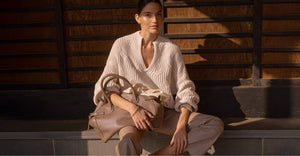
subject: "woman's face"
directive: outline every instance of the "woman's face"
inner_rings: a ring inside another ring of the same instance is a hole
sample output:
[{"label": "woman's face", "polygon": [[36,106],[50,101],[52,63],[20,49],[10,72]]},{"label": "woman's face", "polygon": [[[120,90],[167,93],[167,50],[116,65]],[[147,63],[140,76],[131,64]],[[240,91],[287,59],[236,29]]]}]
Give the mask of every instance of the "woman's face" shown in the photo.
[{"label": "woman's face", "polygon": [[161,28],[163,19],[162,14],[162,9],[160,5],[158,3],[150,2],[145,6],[139,15],[137,13],[135,16],[136,21],[140,24],[142,33],[143,32],[145,32],[153,34],[158,34],[160,29]]}]

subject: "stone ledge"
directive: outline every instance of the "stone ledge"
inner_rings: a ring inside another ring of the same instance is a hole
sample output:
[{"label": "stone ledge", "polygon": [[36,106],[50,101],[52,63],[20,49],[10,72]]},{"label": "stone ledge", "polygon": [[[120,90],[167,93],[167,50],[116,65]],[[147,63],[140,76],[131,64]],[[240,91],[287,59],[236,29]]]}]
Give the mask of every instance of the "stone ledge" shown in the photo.
[{"label": "stone ledge", "polygon": [[[0,155],[115,155],[115,151],[114,148],[119,140],[116,134],[111,140],[106,143],[102,142],[93,130],[88,131],[62,131],[40,132],[0,132]],[[300,130],[226,130],[214,144],[216,151],[215,155],[300,155],[300,150],[298,146],[300,142]],[[147,132],[143,138],[141,143],[144,148],[142,156],[155,151],[160,148],[169,144],[171,137],[169,136],[151,132]]]},{"label": "stone ledge", "polygon": [[[63,131],[41,132],[0,132],[0,139],[33,139],[31,140],[38,139],[72,139],[85,139],[89,140],[91,139],[95,140],[99,139],[99,138],[96,133],[92,130],[87,130],[89,131]],[[269,138],[292,139],[290,138],[296,139],[300,139],[300,130],[225,130],[221,136],[219,137],[222,138]],[[169,138],[169,136],[157,133],[151,132],[146,132],[144,137],[157,138],[163,138],[161,139]],[[118,140],[118,135],[114,135],[111,140]]]}]

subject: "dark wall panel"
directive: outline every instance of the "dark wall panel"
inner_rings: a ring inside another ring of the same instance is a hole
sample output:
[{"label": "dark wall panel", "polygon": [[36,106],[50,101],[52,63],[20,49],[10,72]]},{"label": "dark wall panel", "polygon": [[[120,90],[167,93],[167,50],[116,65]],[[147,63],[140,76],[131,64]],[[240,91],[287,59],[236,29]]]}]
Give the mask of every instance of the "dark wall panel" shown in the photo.
[{"label": "dark wall panel", "polygon": [[[175,0],[164,0],[164,25],[162,34],[174,41],[182,49],[184,60],[193,80],[199,82],[212,80],[210,84],[215,83],[219,85],[227,85],[234,81],[249,85],[248,80],[254,85],[266,84],[264,80],[275,79],[284,80],[299,82],[299,70],[300,64],[299,60],[300,20],[300,2],[294,1],[283,1],[271,0],[265,1],[253,0],[229,1],[187,0],[183,1]],[[46,86],[55,83],[62,88],[75,87],[91,87],[99,77],[105,65],[111,47],[116,38],[140,30],[134,19],[136,0],[12,0],[0,2],[0,74],[7,77],[1,79],[0,84],[7,86],[11,85],[17,88],[16,84],[22,83],[38,82]],[[24,82],[15,79],[24,76]],[[247,83],[241,82],[247,78]],[[28,79],[35,76],[32,81]]]}]

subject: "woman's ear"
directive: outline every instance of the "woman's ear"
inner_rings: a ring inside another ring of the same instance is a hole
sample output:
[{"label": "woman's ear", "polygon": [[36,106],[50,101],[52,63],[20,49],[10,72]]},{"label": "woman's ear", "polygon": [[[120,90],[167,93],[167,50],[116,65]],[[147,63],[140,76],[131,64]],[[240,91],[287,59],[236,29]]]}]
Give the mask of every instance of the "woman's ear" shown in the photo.
[{"label": "woman's ear", "polygon": [[140,21],[140,16],[137,14],[135,14],[135,19],[138,24],[142,23]]}]

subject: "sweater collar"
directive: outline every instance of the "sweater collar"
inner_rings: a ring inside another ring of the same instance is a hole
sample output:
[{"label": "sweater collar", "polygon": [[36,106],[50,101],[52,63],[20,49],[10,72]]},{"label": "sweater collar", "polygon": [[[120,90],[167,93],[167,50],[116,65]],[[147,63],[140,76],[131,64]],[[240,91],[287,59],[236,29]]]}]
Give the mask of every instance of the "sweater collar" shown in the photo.
[{"label": "sweater collar", "polygon": [[[143,38],[142,37],[140,34],[140,31],[138,31],[134,34],[136,34],[137,37],[138,35],[138,40],[141,41],[142,41]],[[156,45],[159,41],[161,37],[159,34],[157,38],[156,39],[156,40],[153,41],[153,45]]]}]

